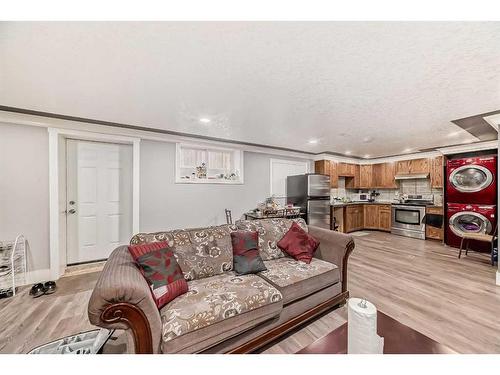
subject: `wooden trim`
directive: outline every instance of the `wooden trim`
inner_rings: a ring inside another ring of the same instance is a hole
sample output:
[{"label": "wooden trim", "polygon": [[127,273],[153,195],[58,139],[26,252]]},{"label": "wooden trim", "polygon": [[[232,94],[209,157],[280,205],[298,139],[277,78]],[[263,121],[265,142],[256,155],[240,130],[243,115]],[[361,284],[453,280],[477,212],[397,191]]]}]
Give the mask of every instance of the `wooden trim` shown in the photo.
[{"label": "wooden trim", "polygon": [[341,291],[344,292],[342,293],[347,292],[347,271],[348,259],[355,246],[354,240],[352,238],[346,246],[346,252],[343,258],[342,267],[342,287]]},{"label": "wooden trim", "polygon": [[227,354],[241,354],[250,353],[263,346],[270,343],[276,339],[317,316],[334,307],[345,303],[350,294],[346,291],[345,291],[330,299],[325,301],[313,308],[292,319],[249,341],[227,352]]},{"label": "wooden trim", "polygon": [[116,303],[108,306],[101,314],[101,319],[104,323],[111,324],[121,323],[130,328],[134,339],[135,349],[136,354],[153,354],[153,348],[151,332],[149,322],[143,311],[134,305],[127,303]]}]

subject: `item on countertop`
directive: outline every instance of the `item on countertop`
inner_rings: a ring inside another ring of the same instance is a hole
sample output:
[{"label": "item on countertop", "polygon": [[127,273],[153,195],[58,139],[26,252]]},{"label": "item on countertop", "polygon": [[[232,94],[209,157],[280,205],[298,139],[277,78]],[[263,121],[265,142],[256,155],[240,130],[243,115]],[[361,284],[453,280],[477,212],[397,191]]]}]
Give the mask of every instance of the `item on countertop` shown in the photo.
[{"label": "item on countertop", "polygon": [[251,231],[239,230],[231,233],[231,237],[233,252],[233,270],[239,275],[252,274],[267,270],[260,255],[258,247],[258,231]]},{"label": "item on countertop", "polygon": [[298,261],[302,261],[308,264],[311,262],[314,253],[321,242],[318,241],[303,229],[295,222],[293,222],[290,228],[280,241],[277,243],[278,247]]},{"label": "item on countertop", "polygon": [[377,333],[377,308],[372,304],[364,299],[356,298],[349,298],[348,303],[348,347],[347,354],[382,354],[384,341]]},{"label": "item on countertop", "polygon": [[141,245],[129,246],[129,251],[134,259],[142,274],[150,286],[153,298],[158,308],[161,308],[169,302],[188,291],[188,285],[184,277],[181,269],[174,255],[172,248],[168,246],[167,242],[159,242]]}]

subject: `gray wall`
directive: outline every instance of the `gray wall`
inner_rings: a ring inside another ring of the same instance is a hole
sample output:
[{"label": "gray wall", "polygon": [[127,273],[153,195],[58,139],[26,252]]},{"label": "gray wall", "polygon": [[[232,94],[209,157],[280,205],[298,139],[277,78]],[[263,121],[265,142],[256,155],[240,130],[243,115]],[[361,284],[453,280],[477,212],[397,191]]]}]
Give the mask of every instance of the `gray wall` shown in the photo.
[{"label": "gray wall", "polygon": [[0,240],[13,240],[17,234],[22,233],[28,238],[30,248],[28,258],[31,270],[49,269],[49,197],[48,174],[48,133],[46,128],[27,126],[0,124]]},{"label": "gray wall", "polygon": [[198,227],[221,224],[225,223],[225,207],[232,210],[233,221],[240,217],[245,211],[256,207],[257,203],[262,202],[270,193],[270,159],[274,158],[295,160],[291,158],[287,158],[258,153],[244,152],[244,185],[205,184],[201,185],[191,184],[175,184],[175,144],[171,143],[148,141],[141,141],[140,231],[157,231],[190,227]]},{"label": "gray wall", "polygon": [[[140,231],[154,231],[190,227],[198,227],[225,223],[224,208],[232,209],[234,220],[269,196],[270,158],[288,159],[283,157],[249,152],[244,152],[244,171],[245,183],[241,185],[208,184],[204,185],[186,184],[175,184],[175,144],[142,140],[141,145],[140,223]],[[20,232],[27,236],[30,248],[28,258],[31,270],[42,270],[50,268],[49,232],[48,132],[47,128],[5,124],[0,123],[0,241],[13,239]]]}]

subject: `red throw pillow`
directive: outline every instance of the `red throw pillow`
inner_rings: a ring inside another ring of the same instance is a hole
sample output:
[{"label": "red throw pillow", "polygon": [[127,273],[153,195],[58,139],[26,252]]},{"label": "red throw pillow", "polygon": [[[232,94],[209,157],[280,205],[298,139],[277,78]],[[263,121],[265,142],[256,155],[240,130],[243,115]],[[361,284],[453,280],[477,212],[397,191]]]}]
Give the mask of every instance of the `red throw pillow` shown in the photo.
[{"label": "red throw pillow", "polygon": [[128,246],[129,251],[135,262],[137,258],[147,253],[164,248],[168,248],[169,247],[168,242],[164,241],[162,242],[155,242],[137,245],[132,245]]},{"label": "red throw pillow", "polygon": [[161,308],[169,302],[188,291],[188,285],[184,277],[181,269],[175,258],[172,248],[168,247],[166,242],[160,242],[142,245],[129,246],[129,251],[134,259],[140,270],[150,286],[153,298],[158,308]]},{"label": "red throw pillow", "polygon": [[280,248],[295,259],[309,264],[317,247],[319,246],[320,242],[310,235],[295,222],[293,222],[289,230],[277,244],[279,248]]}]

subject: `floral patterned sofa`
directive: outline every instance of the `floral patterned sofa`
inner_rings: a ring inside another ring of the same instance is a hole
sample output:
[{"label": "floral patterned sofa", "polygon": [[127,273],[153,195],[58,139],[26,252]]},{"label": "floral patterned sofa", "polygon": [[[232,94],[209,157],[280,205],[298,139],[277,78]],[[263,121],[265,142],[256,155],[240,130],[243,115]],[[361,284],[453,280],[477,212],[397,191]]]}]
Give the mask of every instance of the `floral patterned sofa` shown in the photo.
[{"label": "floral patterned sofa", "polygon": [[[347,296],[347,260],[354,246],[352,236],[308,225],[301,219],[297,219],[298,224],[321,242],[310,264],[295,261],[280,250],[276,244],[291,226],[292,220],[282,219],[267,219],[251,221],[239,221],[234,225],[138,234],[131,239],[131,244],[140,244],[158,241],[166,241],[175,248],[175,255],[189,284],[189,291],[173,300],[159,311],[155,305],[148,285],[133,261],[126,246],[116,248],[107,261],[93,292],[88,307],[88,312],[91,323],[105,328],[122,329],[131,334],[134,348],[128,351],[139,353],[241,353],[252,352],[318,315],[345,302]],[[255,230],[259,232],[259,251],[268,270],[257,274],[238,276],[232,270],[232,249],[230,232],[238,230]]]}]

